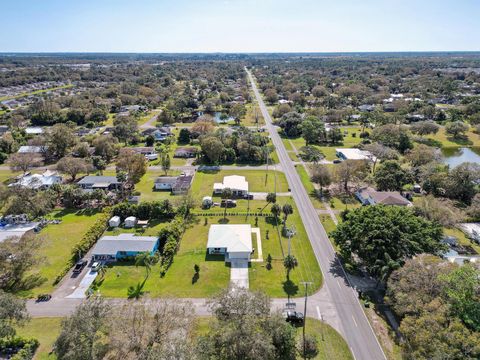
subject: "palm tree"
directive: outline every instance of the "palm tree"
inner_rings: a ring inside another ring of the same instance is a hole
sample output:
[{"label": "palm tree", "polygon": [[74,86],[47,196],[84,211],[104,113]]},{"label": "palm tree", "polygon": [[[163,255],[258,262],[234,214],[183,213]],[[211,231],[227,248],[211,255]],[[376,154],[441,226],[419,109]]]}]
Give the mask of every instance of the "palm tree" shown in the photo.
[{"label": "palm tree", "polygon": [[127,295],[129,299],[135,299],[137,300],[144,295],[143,286],[145,282],[145,281],[142,283],[137,283],[137,285],[135,286],[130,286],[127,291]]},{"label": "palm tree", "polygon": [[298,262],[296,258],[292,255],[287,255],[284,259],[284,267],[286,268],[287,272],[287,278],[289,281],[289,275],[291,270],[298,266]]},{"label": "palm tree", "polygon": [[276,225],[278,225],[278,217],[280,214],[282,210],[279,204],[274,203],[271,208],[271,212],[274,217],[275,217]]},{"label": "palm tree", "polygon": [[102,281],[104,278],[107,270],[107,266],[105,264],[101,263],[98,267],[97,270],[97,272],[100,276],[100,280],[98,281]]},{"label": "palm tree", "polygon": [[[224,188],[222,191],[221,197],[222,199],[226,200],[231,199],[233,195],[233,191],[229,188]],[[227,201],[225,201],[224,212],[224,220],[226,220],[226,219]]]},{"label": "palm tree", "polygon": [[293,209],[291,205],[287,203],[288,204],[284,204],[282,208],[282,211],[284,215],[284,221],[283,225],[285,228],[288,215],[289,215],[293,213]]},{"label": "palm tree", "polygon": [[143,252],[138,254],[137,254],[135,258],[135,265],[136,267],[140,266],[144,266],[146,271],[146,275],[145,278],[146,280],[149,276],[151,269],[151,267],[155,264],[156,260],[156,256],[152,255],[148,252]]},{"label": "palm tree", "polygon": [[266,197],[267,204],[261,209],[260,213],[262,213],[265,208],[271,203],[276,203],[276,194],[274,193],[268,193]]}]

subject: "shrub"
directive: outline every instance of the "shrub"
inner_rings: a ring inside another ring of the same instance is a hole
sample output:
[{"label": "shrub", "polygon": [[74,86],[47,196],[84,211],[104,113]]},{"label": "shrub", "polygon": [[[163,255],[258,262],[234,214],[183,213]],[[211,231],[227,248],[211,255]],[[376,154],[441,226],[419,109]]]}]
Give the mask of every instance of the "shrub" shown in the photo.
[{"label": "shrub", "polygon": [[32,359],[35,352],[39,345],[38,339],[28,339],[21,337],[16,336],[12,338],[0,338],[0,352],[4,352],[8,349],[13,349],[17,350],[16,354],[9,359],[14,360],[28,360]]}]

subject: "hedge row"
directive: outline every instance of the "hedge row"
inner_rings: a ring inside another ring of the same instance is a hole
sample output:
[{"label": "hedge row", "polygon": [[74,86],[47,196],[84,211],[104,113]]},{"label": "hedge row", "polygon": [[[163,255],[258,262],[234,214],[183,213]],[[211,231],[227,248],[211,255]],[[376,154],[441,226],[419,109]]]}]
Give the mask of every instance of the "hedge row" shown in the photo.
[{"label": "hedge row", "polygon": [[71,252],[70,258],[65,265],[63,269],[54,280],[54,285],[61,281],[61,280],[68,272],[74,265],[78,259],[79,253],[83,256],[87,253],[96,242],[103,234],[106,230],[108,226],[108,221],[112,215],[112,210],[110,207],[106,207],[94,223],[90,228],[84,235],[80,242],[76,244],[73,248]]},{"label": "hedge row", "polygon": [[[274,217],[272,214],[268,213],[254,213],[248,212],[250,213],[242,212],[228,212],[227,211],[226,216],[246,216],[269,217]],[[215,217],[213,216],[223,217],[225,213],[221,212],[208,212],[203,213],[192,213],[192,215],[197,216],[206,216]]]},{"label": "hedge row", "polygon": [[185,231],[185,221],[184,217],[179,215],[175,217],[169,225],[161,230],[159,234],[159,239],[161,246],[161,256],[160,275],[163,277],[172,263],[175,255],[177,251],[182,237]]},{"label": "hedge row", "polygon": [[33,358],[35,352],[39,345],[39,341],[36,339],[29,339],[21,337],[16,336],[12,338],[0,338],[0,352],[6,352],[11,349],[17,350],[16,354],[9,359],[13,360],[29,360]]}]

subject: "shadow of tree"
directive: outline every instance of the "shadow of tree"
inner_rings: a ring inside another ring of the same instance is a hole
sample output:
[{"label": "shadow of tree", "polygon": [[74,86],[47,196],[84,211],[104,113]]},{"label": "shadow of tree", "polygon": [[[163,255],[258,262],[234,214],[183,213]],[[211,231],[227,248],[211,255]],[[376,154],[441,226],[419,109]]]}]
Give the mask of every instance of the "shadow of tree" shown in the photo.
[{"label": "shadow of tree", "polygon": [[196,283],[197,283],[197,280],[198,282],[200,275],[199,277],[199,273],[195,273],[193,276],[191,281],[192,285]]},{"label": "shadow of tree", "polygon": [[293,282],[291,280],[287,279],[284,283],[283,281],[283,289],[287,295],[291,296],[295,296],[298,293],[299,289],[298,285],[297,285]]}]

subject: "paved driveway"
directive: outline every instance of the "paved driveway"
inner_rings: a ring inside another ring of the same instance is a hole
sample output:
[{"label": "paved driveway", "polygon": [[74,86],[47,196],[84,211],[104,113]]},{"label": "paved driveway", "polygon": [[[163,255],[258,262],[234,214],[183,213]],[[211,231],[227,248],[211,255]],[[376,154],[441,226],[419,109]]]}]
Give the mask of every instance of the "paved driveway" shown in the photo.
[{"label": "paved driveway", "polygon": [[235,260],[231,262],[231,284],[238,287],[249,288],[248,264],[248,260]]},{"label": "paved driveway", "polygon": [[65,297],[68,298],[77,299],[81,299],[86,298],[86,292],[95,279],[97,275],[97,272],[92,271],[88,271],[84,276],[80,282],[78,286],[73,292],[73,293]]}]

